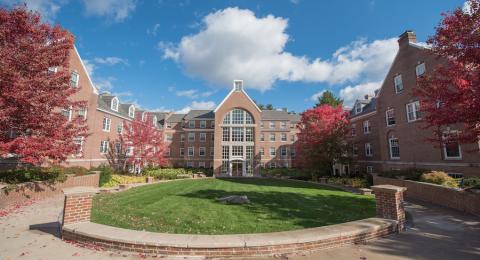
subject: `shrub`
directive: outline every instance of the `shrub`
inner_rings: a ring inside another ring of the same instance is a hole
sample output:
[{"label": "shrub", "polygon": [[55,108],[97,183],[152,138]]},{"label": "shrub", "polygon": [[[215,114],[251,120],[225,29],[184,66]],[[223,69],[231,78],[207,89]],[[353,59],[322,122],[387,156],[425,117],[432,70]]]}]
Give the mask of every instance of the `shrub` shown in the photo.
[{"label": "shrub", "polygon": [[0,181],[9,184],[17,184],[25,182],[40,181],[46,181],[52,183],[58,182],[62,182],[66,180],[66,176],[63,168],[56,166],[44,168],[38,167],[34,167],[22,169],[15,169],[0,171]]},{"label": "shrub", "polygon": [[262,176],[271,177],[290,177],[294,179],[302,179],[309,180],[313,177],[312,176],[309,172],[301,169],[295,168],[274,168],[270,169],[261,169],[261,174]]},{"label": "shrub", "polygon": [[87,168],[79,166],[74,166],[70,167],[64,168],[64,174],[69,175],[81,176],[85,175],[89,173],[89,170]]},{"label": "shrub", "polygon": [[462,187],[465,188],[475,188],[480,189],[480,178],[478,177],[470,177],[468,178],[464,178],[462,181]]},{"label": "shrub", "polygon": [[162,180],[168,180],[175,179],[188,178],[192,177],[194,173],[198,173],[201,172],[205,174],[206,176],[210,176],[214,175],[212,169],[196,168],[148,168],[150,169],[145,169],[142,173],[146,176],[151,176],[157,179]]},{"label": "shrub", "polygon": [[412,169],[386,171],[379,173],[380,178],[381,177],[392,178],[402,178],[406,180],[409,180],[418,181],[423,173],[427,172],[426,170],[422,169],[410,168]]},{"label": "shrub", "polygon": [[432,172],[425,173],[421,175],[420,180],[420,181],[430,183],[437,184],[449,187],[458,187],[458,181],[453,178],[449,176],[445,172],[439,171],[430,171]]},{"label": "shrub", "polygon": [[109,166],[104,165],[100,165],[100,166],[93,168],[92,167],[92,171],[100,171],[99,185],[102,187],[107,183],[108,183],[111,181],[114,170]]},{"label": "shrub", "polygon": [[102,183],[101,187],[114,187],[119,185],[120,184],[145,183],[146,179],[144,176],[134,176],[124,175],[112,174],[111,176],[110,174],[110,179],[108,182]]},{"label": "shrub", "polygon": [[334,178],[328,178],[328,182],[329,184],[346,185],[350,185],[355,188],[363,188],[368,187],[368,184],[367,179],[363,178],[340,178],[336,177]]}]

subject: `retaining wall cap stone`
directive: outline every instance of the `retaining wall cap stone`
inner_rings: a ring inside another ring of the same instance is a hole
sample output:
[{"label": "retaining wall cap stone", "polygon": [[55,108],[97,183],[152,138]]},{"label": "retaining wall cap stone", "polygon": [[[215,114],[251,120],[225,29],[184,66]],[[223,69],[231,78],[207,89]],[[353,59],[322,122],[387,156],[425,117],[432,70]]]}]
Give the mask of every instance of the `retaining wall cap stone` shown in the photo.
[{"label": "retaining wall cap stone", "polygon": [[375,191],[392,192],[402,192],[408,189],[406,187],[402,187],[393,185],[374,185],[376,186],[371,186],[371,189]]},{"label": "retaining wall cap stone", "polygon": [[88,194],[94,194],[99,192],[99,189],[94,187],[88,186],[76,186],[78,187],[66,188],[62,190],[65,195],[71,195]]}]

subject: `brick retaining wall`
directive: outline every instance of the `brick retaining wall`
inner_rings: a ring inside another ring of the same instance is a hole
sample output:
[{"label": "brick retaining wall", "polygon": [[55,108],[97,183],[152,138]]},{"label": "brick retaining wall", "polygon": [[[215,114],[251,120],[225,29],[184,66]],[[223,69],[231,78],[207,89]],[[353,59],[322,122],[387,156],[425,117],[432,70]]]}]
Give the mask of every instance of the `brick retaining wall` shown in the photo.
[{"label": "brick retaining wall", "polygon": [[389,184],[407,188],[404,195],[408,199],[415,199],[458,210],[480,216],[480,194],[476,194],[458,189],[450,188],[434,184],[405,180],[394,179],[374,176],[374,185]]},{"label": "brick retaining wall", "polygon": [[51,197],[62,194],[62,189],[72,187],[83,186],[87,186],[98,187],[100,174],[98,173],[81,176],[71,177],[67,177],[64,183],[60,182],[53,184],[46,182],[31,182],[19,184],[18,183],[17,187],[7,192],[4,187],[0,192],[0,208],[2,208],[14,204],[21,203],[30,199],[42,199]]}]

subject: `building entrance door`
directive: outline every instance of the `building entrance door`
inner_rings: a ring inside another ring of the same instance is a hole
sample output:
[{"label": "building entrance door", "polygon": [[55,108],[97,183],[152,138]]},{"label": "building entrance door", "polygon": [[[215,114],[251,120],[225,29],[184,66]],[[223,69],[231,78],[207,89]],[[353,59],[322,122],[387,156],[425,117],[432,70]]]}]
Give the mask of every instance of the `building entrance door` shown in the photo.
[{"label": "building entrance door", "polygon": [[232,164],[232,172],[231,170],[232,176],[237,177],[242,176],[243,168],[243,162],[241,161],[233,161]]}]

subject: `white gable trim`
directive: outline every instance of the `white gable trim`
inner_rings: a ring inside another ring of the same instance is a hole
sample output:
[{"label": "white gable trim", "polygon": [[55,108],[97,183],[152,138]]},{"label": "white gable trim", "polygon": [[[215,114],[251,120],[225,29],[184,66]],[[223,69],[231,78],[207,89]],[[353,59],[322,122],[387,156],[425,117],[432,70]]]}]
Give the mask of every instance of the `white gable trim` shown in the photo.
[{"label": "white gable trim", "polygon": [[90,84],[92,87],[94,91],[94,93],[98,95],[99,93],[97,89],[94,85],[86,68],[82,59],[79,54],[78,50],[77,49],[74,44],[74,49],[76,54],[78,57],[80,61],[84,71],[85,71],[85,75],[86,74]]},{"label": "white gable trim", "polygon": [[397,59],[400,53],[400,49],[399,49],[394,59],[391,64],[389,69],[384,79],[376,96],[377,100],[378,100],[381,94],[382,90],[384,87],[386,81],[388,77],[389,76],[394,64],[397,62]]},{"label": "white gable trim", "polygon": [[[223,99],[221,103],[217,106],[213,112],[216,113],[217,111],[225,102],[235,91],[235,88],[233,87],[226,97]],[[242,87],[241,93],[242,92],[243,92],[251,103],[252,103],[257,110],[261,113],[262,111],[256,104],[249,96],[244,90]]]}]

